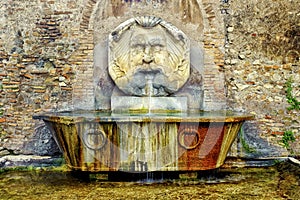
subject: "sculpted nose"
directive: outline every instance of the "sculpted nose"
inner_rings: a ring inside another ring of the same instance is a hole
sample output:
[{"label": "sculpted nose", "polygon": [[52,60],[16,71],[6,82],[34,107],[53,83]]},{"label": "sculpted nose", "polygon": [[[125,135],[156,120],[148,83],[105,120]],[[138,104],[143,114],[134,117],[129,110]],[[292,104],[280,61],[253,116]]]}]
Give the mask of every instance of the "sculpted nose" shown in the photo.
[{"label": "sculpted nose", "polygon": [[147,64],[152,62],[153,60],[154,59],[150,56],[144,56],[143,61],[144,63],[148,63]]},{"label": "sculpted nose", "polygon": [[153,60],[153,58],[150,47],[146,46],[144,51],[143,62],[147,63],[151,63]]}]

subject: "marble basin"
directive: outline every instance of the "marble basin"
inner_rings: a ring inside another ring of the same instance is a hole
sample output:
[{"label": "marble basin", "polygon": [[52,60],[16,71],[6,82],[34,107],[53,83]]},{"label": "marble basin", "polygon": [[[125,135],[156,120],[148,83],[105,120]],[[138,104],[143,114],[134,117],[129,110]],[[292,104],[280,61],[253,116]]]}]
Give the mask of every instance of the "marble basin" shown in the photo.
[{"label": "marble basin", "polygon": [[50,129],[65,158],[67,165],[73,170],[96,172],[122,171],[127,172],[178,171],[191,171],[206,170],[218,168],[224,163],[227,154],[242,125],[245,120],[252,120],[254,116],[242,113],[230,112],[226,111],[218,112],[176,113],[164,113],[142,114],[133,113],[117,114],[101,111],[71,111],[69,112],[57,112],[37,114],[32,117],[35,119],[43,120]]}]

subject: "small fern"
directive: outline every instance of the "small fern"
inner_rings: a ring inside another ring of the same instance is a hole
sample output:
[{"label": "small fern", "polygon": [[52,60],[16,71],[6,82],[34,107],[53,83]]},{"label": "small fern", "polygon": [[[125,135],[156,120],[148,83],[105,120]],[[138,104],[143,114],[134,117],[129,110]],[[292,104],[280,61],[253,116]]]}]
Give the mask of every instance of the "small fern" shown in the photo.
[{"label": "small fern", "polygon": [[285,148],[289,149],[290,147],[289,141],[290,142],[294,142],[295,140],[294,133],[290,130],[286,130],[288,131],[285,131],[283,135],[282,140],[281,140]]},{"label": "small fern", "polygon": [[293,91],[293,87],[292,86],[293,82],[292,78],[289,78],[286,82],[286,94],[287,102],[291,105],[286,109],[291,110],[300,110],[300,103],[296,98],[295,96],[294,98],[292,91]]},{"label": "small fern", "polygon": [[246,142],[243,129],[241,127],[240,132],[240,139],[242,146],[242,147],[245,151],[247,153],[255,153],[256,151],[254,148],[250,147],[248,143]]}]

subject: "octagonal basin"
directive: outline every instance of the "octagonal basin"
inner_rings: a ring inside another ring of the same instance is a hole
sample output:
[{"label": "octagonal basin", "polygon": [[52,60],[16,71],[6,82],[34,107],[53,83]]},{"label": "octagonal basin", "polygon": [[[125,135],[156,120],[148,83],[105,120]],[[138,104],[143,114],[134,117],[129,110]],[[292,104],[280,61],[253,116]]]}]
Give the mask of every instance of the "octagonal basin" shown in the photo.
[{"label": "octagonal basin", "polygon": [[180,113],[132,114],[128,113],[124,114],[115,114],[110,112],[98,111],[71,111],[69,112],[59,112],[45,113],[34,115],[33,118],[43,120],[50,129],[65,158],[67,165],[73,170],[96,172],[120,171],[129,172],[178,171],[193,171],[214,169],[219,167],[224,163],[226,156],[244,121],[253,119],[254,116],[242,113],[230,112],[226,111],[214,112]]}]

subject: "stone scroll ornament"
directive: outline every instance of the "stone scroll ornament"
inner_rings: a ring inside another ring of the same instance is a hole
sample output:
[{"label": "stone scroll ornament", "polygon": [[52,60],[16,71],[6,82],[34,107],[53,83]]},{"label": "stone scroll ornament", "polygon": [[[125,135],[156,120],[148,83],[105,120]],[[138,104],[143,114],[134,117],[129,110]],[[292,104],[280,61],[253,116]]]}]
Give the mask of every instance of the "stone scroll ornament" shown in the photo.
[{"label": "stone scroll ornament", "polygon": [[127,95],[144,96],[168,96],[179,90],[185,83],[189,77],[190,73],[190,44],[189,40],[185,34],[173,25],[157,17],[149,16],[143,16],[130,19],[119,25],[109,36],[109,63],[108,70],[111,77],[119,89]]}]

